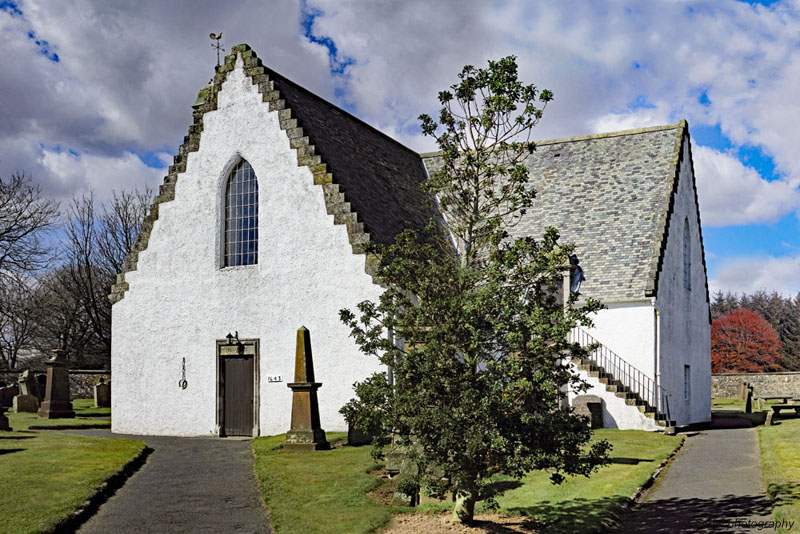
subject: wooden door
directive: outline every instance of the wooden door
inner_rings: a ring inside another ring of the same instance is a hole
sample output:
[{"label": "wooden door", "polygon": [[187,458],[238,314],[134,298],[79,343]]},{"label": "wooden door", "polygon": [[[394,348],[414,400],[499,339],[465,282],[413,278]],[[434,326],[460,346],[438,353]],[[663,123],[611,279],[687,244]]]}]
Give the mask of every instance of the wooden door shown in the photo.
[{"label": "wooden door", "polygon": [[223,358],[223,433],[227,436],[252,436],[253,431],[254,397],[254,356],[230,356]]}]

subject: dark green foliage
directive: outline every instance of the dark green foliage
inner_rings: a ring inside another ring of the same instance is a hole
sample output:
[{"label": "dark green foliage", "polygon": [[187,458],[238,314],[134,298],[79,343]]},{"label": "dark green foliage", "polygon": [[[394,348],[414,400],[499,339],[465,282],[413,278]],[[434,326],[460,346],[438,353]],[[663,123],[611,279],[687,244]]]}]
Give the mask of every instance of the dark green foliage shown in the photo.
[{"label": "dark green foliage", "polygon": [[[470,504],[458,519],[470,519],[475,500],[490,477],[499,473],[518,478],[535,469],[548,469],[553,482],[560,483],[566,475],[587,475],[604,462],[609,446],[604,440],[589,445],[590,432],[585,419],[559,408],[569,389],[578,391],[586,388],[563,359],[585,353],[581,347],[567,343],[567,333],[578,324],[589,326],[588,314],[601,308],[592,298],[580,306],[574,293],[565,309],[560,296],[571,247],[558,244],[558,232],[550,227],[541,239],[509,239],[506,230],[534,199],[523,160],[534,149],[528,138],[542,111],[533,105],[537,90],[517,81],[514,57],[490,63],[488,69],[463,68],[459,83],[439,95],[443,106],[439,124],[422,115],[423,131],[436,137],[443,154],[444,168],[426,184],[429,191],[438,195],[447,219],[446,229],[458,238],[460,251],[454,251],[448,238],[433,224],[425,236],[407,230],[392,245],[371,248],[381,259],[377,274],[388,287],[378,302],[363,301],[356,312],[342,309],[341,316],[364,353],[378,358],[392,373],[379,373],[355,385],[357,396],[341,410],[349,422],[361,428],[382,428],[384,436],[393,436],[419,467],[419,485],[437,493],[448,487]],[[553,95],[543,90],[538,98],[546,103]]]}]

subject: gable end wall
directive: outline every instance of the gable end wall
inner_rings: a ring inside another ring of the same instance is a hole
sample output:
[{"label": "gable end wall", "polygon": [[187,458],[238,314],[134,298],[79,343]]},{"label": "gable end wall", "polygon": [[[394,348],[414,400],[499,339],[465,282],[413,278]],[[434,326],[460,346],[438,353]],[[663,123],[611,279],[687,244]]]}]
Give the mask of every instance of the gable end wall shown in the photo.
[{"label": "gable end wall", "polygon": [[[323,385],[319,393],[321,423],[326,431],[346,429],[339,408],[353,396],[352,383],[380,369],[377,361],[360,353],[337,316],[340,308],[353,308],[364,299],[377,300],[382,290],[365,270],[365,254],[356,254],[361,242],[353,243],[353,236],[365,236],[342,199],[332,199],[330,176],[320,170],[321,160],[312,150],[297,150],[298,137],[287,137],[287,111],[274,94],[265,96],[261,82],[254,79],[246,49],[237,48],[213,96],[202,116],[202,135],[180,164],[180,179],[170,184],[170,199],[158,199],[154,209],[157,213],[135,253],[135,267],[124,274],[125,291],[113,306],[112,363],[114,386],[112,431],[125,433],[196,436],[216,435],[217,395],[216,341],[237,330],[240,338],[260,340],[259,428],[262,435],[282,433],[289,429],[292,394],[286,383],[293,381],[296,329],[304,325],[311,331],[316,377]],[[257,265],[222,268],[224,188],[229,171],[241,157],[250,163],[259,181],[259,261]],[[188,388],[179,388],[184,358]],[[341,211],[331,213],[331,207],[341,200]],[[281,382],[270,382],[268,376],[280,376]]]},{"label": "gable end wall", "polygon": [[[678,159],[678,168],[665,235],[658,279],[656,305],[659,315],[658,327],[659,349],[659,384],[670,394],[669,401],[671,417],[679,425],[706,421],[710,419],[711,374],[710,369],[710,315],[704,254],[689,137],[688,133],[681,136],[680,155]],[[684,287],[684,223],[688,219],[690,233],[691,269],[691,291]],[[690,387],[688,402],[684,397],[684,365],[690,365]]]}]

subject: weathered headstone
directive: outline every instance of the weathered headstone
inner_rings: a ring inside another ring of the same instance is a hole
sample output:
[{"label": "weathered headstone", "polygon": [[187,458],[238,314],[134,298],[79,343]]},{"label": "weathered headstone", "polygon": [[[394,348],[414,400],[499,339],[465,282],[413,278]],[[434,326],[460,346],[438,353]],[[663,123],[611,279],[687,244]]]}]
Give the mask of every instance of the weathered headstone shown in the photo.
[{"label": "weathered headstone", "polygon": [[111,407],[111,388],[110,383],[106,383],[104,378],[102,376],[94,387],[94,393],[95,407]]},{"label": "weathered headstone", "polygon": [[47,378],[44,401],[42,403],[38,413],[39,417],[51,419],[54,418],[74,418],[75,416],[70,399],[68,364],[66,360],[66,351],[62,349],[57,349],[53,351],[53,357],[46,362],[47,367]]},{"label": "weathered headstone", "polygon": [[39,402],[36,396],[30,395],[18,395],[14,397],[12,409],[13,413],[37,413],[39,409]]},{"label": "weathered headstone", "polygon": [[7,386],[0,388],[0,406],[10,407],[12,405],[13,397],[19,394],[19,389],[17,385],[13,385],[11,386]]},{"label": "weathered headstone", "polygon": [[769,409],[766,413],[765,425],[767,426],[771,426],[773,425],[774,411],[770,410]]},{"label": "weathered headstone", "polygon": [[590,428],[594,429],[603,428],[602,399],[595,395],[581,395],[575,397],[572,402],[574,413],[588,417]]},{"label": "weathered headstone", "polygon": [[379,433],[375,430],[371,430],[365,431],[350,424],[348,424],[348,433],[347,444],[353,446],[357,446],[371,444],[373,440]]},{"label": "weathered headstone", "polygon": [[740,400],[746,400],[746,398],[747,386],[745,381],[740,381],[739,383],[738,396]]},{"label": "weathered headstone", "polygon": [[30,370],[25,370],[20,375],[18,379],[19,395],[29,395],[34,396],[41,401],[42,396],[35,376],[32,374]]},{"label": "weathered headstone", "polygon": [[297,331],[296,346],[295,381],[286,385],[292,389],[293,400],[292,405],[291,427],[286,436],[285,448],[292,450],[322,450],[330,448],[320,423],[317,391],[322,384],[314,381],[314,376],[310,335],[310,331],[303,326]]},{"label": "weathered headstone", "polygon": [[10,427],[9,420],[5,414],[7,407],[0,405],[0,431],[10,431],[13,429]]}]

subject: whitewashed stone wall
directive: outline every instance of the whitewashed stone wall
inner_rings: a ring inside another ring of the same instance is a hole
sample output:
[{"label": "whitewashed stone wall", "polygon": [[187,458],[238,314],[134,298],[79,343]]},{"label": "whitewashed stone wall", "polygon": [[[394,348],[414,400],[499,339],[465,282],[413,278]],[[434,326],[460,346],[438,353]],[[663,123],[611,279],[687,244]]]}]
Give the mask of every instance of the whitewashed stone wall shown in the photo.
[{"label": "whitewashed stone wall", "polygon": [[[297,157],[277,119],[242,69],[240,58],[236,69],[229,74],[218,96],[218,110],[206,113],[198,152],[189,153],[186,171],[178,177],[174,200],[161,204],[147,248],[139,254],[137,269],[126,274],[130,289],[113,308],[112,368],[114,383],[112,431],[122,433],[193,436],[216,434],[217,383],[215,341],[236,330],[241,339],[260,339],[260,434],[267,435],[285,432],[290,424],[291,390],[285,385],[293,380],[296,331],[302,324],[310,329],[317,381],[324,383],[319,392],[321,423],[325,430],[344,430],[346,425],[338,410],[352,395],[352,383],[379,369],[376,361],[359,353],[337,316],[340,309],[367,299],[377,299],[381,290],[364,271],[364,255],[353,255],[344,225],[334,225],[333,216],[326,213],[321,186],[315,186],[308,167],[297,167]],[[242,158],[248,160],[257,176],[259,187],[259,264],[222,269],[224,191],[228,172]],[[187,389],[178,388],[182,358],[186,358]],[[281,375],[281,383],[267,383],[266,375]]]},{"label": "whitewashed stone wall", "polygon": [[[708,421],[711,417],[710,408],[711,396],[710,337],[709,308],[706,300],[705,277],[702,260],[703,256],[700,240],[691,166],[689,156],[689,142],[687,137],[683,149],[685,156],[681,163],[677,194],[669,223],[668,238],[661,272],[658,282],[657,303],[660,326],[659,382],[671,395],[669,402],[672,418],[680,425]],[[689,220],[691,251],[691,291],[684,288],[683,240],[685,220]],[[690,365],[689,399],[684,398],[684,365]]]}]

